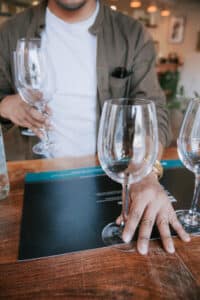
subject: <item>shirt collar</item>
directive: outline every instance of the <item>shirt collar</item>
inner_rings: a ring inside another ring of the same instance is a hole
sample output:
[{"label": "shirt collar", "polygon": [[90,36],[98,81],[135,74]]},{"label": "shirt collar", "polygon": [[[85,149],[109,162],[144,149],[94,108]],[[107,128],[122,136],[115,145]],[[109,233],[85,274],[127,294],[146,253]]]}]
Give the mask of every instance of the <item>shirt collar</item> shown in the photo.
[{"label": "shirt collar", "polygon": [[[40,36],[45,27],[45,17],[46,9],[48,2],[48,0],[42,0],[41,3],[33,8],[33,17],[31,26],[29,27],[28,36],[29,37],[37,36],[38,37]],[[99,11],[95,20],[94,24],[89,28],[89,32],[95,35],[97,35],[101,28],[102,22],[103,22],[104,10],[104,5],[101,0],[100,1],[99,5],[100,3]]]}]

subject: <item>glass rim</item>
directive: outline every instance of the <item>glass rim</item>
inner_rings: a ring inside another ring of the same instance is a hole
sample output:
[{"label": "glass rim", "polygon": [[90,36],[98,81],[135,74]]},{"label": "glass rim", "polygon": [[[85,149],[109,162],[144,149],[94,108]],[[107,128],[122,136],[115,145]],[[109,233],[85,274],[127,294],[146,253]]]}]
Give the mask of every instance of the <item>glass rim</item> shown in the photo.
[{"label": "glass rim", "polygon": [[19,41],[30,41],[35,40],[38,41],[36,40],[41,41],[41,38],[34,37],[32,38],[33,37],[29,38],[23,37],[24,38],[20,38],[16,41],[18,42]]},{"label": "glass rim", "polygon": [[[108,104],[115,105],[119,105],[124,106],[132,104],[135,106],[140,106],[155,105],[155,102],[153,100],[145,98],[135,97],[123,97],[119,98],[110,98],[105,100],[105,103]],[[125,103],[125,101],[130,101],[130,103]]]}]

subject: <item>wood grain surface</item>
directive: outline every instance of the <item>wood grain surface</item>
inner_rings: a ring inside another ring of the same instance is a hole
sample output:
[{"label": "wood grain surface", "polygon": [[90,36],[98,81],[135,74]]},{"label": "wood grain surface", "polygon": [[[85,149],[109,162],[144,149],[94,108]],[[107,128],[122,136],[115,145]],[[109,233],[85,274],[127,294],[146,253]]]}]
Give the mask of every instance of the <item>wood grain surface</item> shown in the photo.
[{"label": "wood grain surface", "polygon": [[[200,299],[200,237],[192,237],[191,243],[183,243],[178,238],[174,238],[176,254],[167,254],[163,249],[159,240],[150,242],[150,253],[146,256],[139,255],[135,249],[131,252],[122,252],[114,248],[109,247],[40,259],[23,262],[17,262],[20,224],[23,200],[24,177],[27,172],[73,168],[97,165],[98,161],[94,156],[77,159],[67,159],[14,161],[8,163],[9,176],[11,185],[11,191],[8,198],[0,202],[0,299],[90,299],[117,299],[121,300],[132,299],[181,299],[196,300]],[[169,148],[165,153],[163,159],[177,158],[176,148]]]}]

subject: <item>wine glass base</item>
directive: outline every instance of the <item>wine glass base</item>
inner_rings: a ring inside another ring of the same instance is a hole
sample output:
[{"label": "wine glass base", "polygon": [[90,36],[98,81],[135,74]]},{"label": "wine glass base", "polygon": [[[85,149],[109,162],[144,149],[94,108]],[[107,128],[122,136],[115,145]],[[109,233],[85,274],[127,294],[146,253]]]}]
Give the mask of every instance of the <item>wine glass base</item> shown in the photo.
[{"label": "wine glass base", "polygon": [[191,211],[187,210],[179,210],[177,211],[176,212],[177,216],[180,222],[183,226],[185,230],[189,233],[194,234],[200,234],[200,213],[198,212],[196,212],[192,214]]},{"label": "wine glass base", "polygon": [[50,157],[51,156],[50,154],[51,144],[46,144],[42,142],[37,143],[36,145],[34,145],[32,149],[33,153],[38,154],[36,155],[41,155],[46,157]]},{"label": "wine glass base", "polygon": [[27,136],[35,136],[35,133],[30,129],[22,129],[21,132],[22,135]]},{"label": "wine glass base", "polygon": [[122,234],[124,227],[120,225],[118,225],[114,222],[112,222],[105,226],[102,232],[102,239],[105,245],[108,246],[113,246],[119,250],[124,251],[135,251],[135,249],[133,248],[133,244],[132,240],[130,243],[125,243],[122,239]]}]

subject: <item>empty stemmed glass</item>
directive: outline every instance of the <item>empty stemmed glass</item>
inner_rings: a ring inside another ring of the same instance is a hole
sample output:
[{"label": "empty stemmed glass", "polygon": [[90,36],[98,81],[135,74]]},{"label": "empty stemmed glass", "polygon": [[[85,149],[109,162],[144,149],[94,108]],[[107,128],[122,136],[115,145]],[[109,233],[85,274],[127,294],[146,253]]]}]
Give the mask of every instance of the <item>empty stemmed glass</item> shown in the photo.
[{"label": "empty stemmed glass", "polygon": [[[13,59],[14,73],[14,77],[15,87],[18,92],[23,100],[26,102],[25,98],[24,98],[25,96],[23,90],[23,89],[20,85],[18,81],[18,71],[16,57],[16,51],[13,51]],[[27,136],[35,136],[35,133],[29,128],[24,128],[21,130],[21,134]]]},{"label": "empty stemmed glass", "polygon": [[98,155],[101,166],[107,175],[113,180],[122,184],[122,220],[121,225],[118,225],[114,222],[107,225],[102,232],[102,239],[106,245],[113,245],[122,243],[122,232],[127,219],[129,207],[129,188],[130,184],[138,182],[150,173],[155,162],[158,152],[158,136],[156,112],[154,103],[149,100],[135,98],[125,99],[112,99],[105,102],[102,113],[100,124],[98,139]]},{"label": "empty stemmed glass", "polygon": [[[22,39],[18,40],[17,45],[15,57],[16,63],[16,69],[18,90],[23,100],[27,102],[30,106],[34,107],[44,115],[46,114],[46,105],[51,101],[53,96],[55,92],[55,74],[52,63],[49,56],[47,49],[42,45],[41,39],[34,38],[30,39]],[[37,154],[48,156],[52,144],[49,138],[48,130],[41,128],[41,130],[43,133],[43,138],[41,142],[33,146],[33,152]]]},{"label": "empty stemmed glass", "polygon": [[177,211],[177,215],[180,221],[188,233],[200,233],[200,213],[198,210],[198,202],[200,194],[200,98],[195,99],[191,100],[187,108],[180,131],[179,136],[177,141],[178,151],[179,156],[181,160],[186,167],[195,174],[195,186],[194,193],[190,209],[186,210],[181,210]]}]

